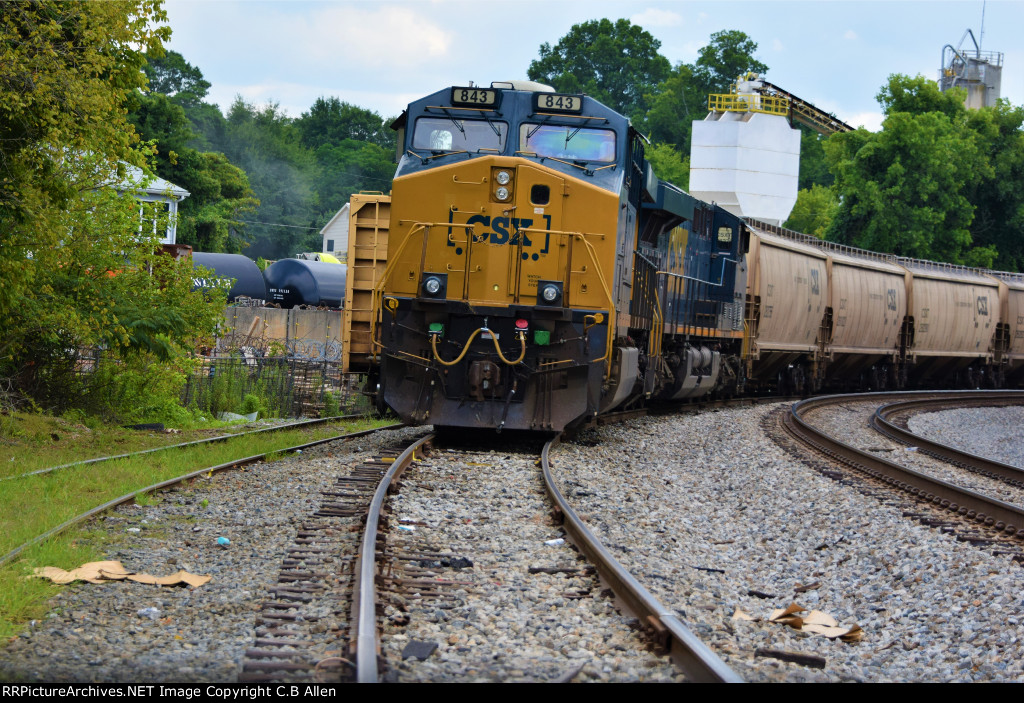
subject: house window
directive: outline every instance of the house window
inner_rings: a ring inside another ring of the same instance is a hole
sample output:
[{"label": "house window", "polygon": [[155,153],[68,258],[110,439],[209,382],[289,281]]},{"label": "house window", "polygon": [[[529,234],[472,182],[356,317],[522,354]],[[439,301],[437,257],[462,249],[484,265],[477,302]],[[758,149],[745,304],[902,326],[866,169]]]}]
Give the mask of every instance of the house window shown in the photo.
[{"label": "house window", "polygon": [[326,251],[329,252],[333,252],[334,250],[334,240],[332,239],[328,239],[326,243]]},{"label": "house window", "polygon": [[141,201],[139,234],[144,235],[153,234],[163,239],[167,238],[170,223],[169,216],[169,203],[158,201]]}]

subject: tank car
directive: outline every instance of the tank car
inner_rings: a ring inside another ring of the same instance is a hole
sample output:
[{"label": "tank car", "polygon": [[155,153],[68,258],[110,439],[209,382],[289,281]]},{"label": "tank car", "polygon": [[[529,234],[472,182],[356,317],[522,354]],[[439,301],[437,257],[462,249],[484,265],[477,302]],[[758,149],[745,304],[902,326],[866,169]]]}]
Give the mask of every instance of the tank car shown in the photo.
[{"label": "tank car", "polygon": [[[227,297],[228,302],[233,302],[241,298],[247,298],[256,301],[260,304],[267,299],[267,292],[263,274],[255,263],[249,258],[239,254],[192,252],[191,257],[194,268],[202,267],[213,273],[215,279],[228,279],[232,281]],[[194,286],[198,288],[209,287],[211,282],[206,278],[197,276],[194,280]]]},{"label": "tank car", "polygon": [[340,264],[300,259],[281,259],[268,266],[263,273],[266,282],[269,302],[288,308],[299,306],[341,308],[345,298],[347,268]]},{"label": "tank car", "polygon": [[376,287],[371,335],[379,359],[376,396],[408,423],[495,429],[556,430],[648,397],[687,398],[709,393],[724,379],[738,379],[743,333],[743,303],[747,230],[739,219],[656,178],[644,155],[644,140],[624,117],[587,96],[555,93],[550,87],[528,82],[506,82],[483,87],[450,87],[412,103],[396,123],[401,155],[393,185],[386,267]]}]

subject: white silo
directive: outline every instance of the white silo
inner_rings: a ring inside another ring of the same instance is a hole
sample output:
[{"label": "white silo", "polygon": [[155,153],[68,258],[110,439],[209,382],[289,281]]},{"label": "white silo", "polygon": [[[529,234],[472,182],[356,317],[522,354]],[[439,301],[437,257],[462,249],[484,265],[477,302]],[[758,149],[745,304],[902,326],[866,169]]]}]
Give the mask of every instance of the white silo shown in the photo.
[{"label": "white silo", "polygon": [[747,79],[738,81],[732,94],[709,96],[709,112],[705,120],[692,122],[690,193],[703,200],[716,203],[734,214],[781,225],[788,217],[797,199],[800,149],[800,131],[789,126],[789,106],[787,98],[764,95],[757,92],[763,85],[753,73]]}]

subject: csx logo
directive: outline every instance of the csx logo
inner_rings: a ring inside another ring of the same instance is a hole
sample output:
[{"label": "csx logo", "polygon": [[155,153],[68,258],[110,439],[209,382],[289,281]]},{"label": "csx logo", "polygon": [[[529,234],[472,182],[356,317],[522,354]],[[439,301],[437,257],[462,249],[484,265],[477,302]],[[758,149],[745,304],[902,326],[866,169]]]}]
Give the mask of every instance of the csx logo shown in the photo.
[{"label": "csx logo", "polygon": [[977,296],[977,315],[988,316],[988,303],[987,296]]},{"label": "csx logo", "polygon": [[[475,242],[484,242],[497,245],[509,244],[518,246],[521,235],[523,248],[535,246],[528,235],[519,231],[533,227],[534,220],[501,216],[495,217],[477,214],[468,218],[466,224],[474,226]],[[538,260],[540,256],[548,253],[550,244],[550,233],[545,233],[544,247],[532,254],[532,260]],[[456,238],[449,236],[447,243],[448,247],[456,247],[456,254],[460,255],[463,250]],[[546,228],[550,230],[551,222],[551,215],[543,215],[546,222]],[[453,222],[453,213],[449,212],[449,222]],[[531,256],[524,252],[522,257],[525,259]],[[453,229],[449,229],[450,236]]]}]

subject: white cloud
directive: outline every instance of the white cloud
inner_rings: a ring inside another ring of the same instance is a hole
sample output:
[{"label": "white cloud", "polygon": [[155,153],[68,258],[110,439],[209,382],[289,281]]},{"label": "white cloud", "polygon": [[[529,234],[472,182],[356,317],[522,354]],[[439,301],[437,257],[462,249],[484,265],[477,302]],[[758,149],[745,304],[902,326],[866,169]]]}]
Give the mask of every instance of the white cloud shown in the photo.
[{"label": "white cloud", "polygon": [[844,121],[855,128],[859,127],[863,127],[871,132],[877,132],[881,130],[884,116],[881,112],[863,112],[847,117]]},{"label": "white cloud", "polygon": [[852,30],[847,30],[843,35],[845,39],[850,40],[855,40],[859,38],[856,32]]},{"label": "white cloud", "polygon": [[279,29],[282,41],[296,54],[322,61],[348,62],[347,70],[357,70],[361,68],[386,69],[407,69],[410,64],[421,65],[426,62],[437,62],[449,57],[455,34],[412,8],[394,5],[364,6],[331,6],[307,16],[297,16],[284,21]]},{"label": "white cloud", "polygon": [[654,27],[670,27],[683,25],[683,17],[677,13],[671,11],[649,8],[640,13],[634,15],[629,19],[633,24],[638,25],[647,29]]}]

